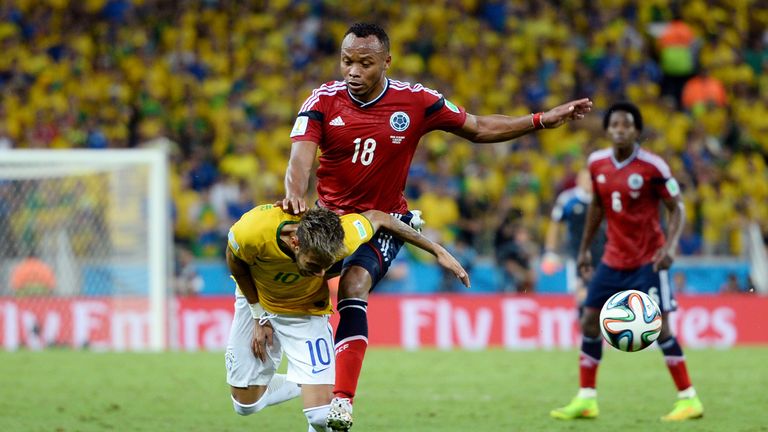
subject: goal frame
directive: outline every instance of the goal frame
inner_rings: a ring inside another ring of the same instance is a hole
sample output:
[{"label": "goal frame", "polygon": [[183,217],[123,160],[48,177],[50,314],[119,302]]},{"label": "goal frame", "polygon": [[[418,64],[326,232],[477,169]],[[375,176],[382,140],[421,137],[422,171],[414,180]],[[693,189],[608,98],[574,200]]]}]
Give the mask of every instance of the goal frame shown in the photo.
[{"label": "goal frame", "polygon": [[146,191],[147,203],[147,235],[149,276],[148,281],[149,337],[149,351],[162,351],[169,347],[169,306],[172,247],[170,212],[169,172],[167,151],[159,148],[145,148],[143,149],[64,149],[60,150],[40,149],[15,149],[0,151],[0,158],[6,166],[14,164],[43,164],[50,161],[51,167],[60,164],[91,169],[101,169],[136,164],[141,164],[149,166],[148,190]]}]

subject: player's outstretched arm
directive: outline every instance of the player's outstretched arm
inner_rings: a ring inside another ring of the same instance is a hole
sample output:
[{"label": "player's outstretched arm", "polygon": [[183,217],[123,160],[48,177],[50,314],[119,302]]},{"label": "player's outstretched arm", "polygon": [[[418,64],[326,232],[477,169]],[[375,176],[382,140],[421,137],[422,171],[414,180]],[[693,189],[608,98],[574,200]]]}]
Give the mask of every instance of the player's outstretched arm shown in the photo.
[{"label": "player's outstretched arm", "polygon": [[461,129],[450,131],[475,143],[490,143],[506,141],[513,139],[539,129],[555,128],[570,121],[582,119],[592,108],[592,100],[584,98],[568,102],[541,113],[536,113],[519,117],[512,117],[500,114],[479,116],[468,113],[464,124]]},{"label": "player's outstretched arm", "polygon": [[282,207],[284,211],[295,214],[303,213],[307,208],[305,198],[307,191],[313,163],[317,152],[318,144],[310,141],[298,141],[293,143],[284,181],[286,193]]},{"label": "player's outstretched arm", "polygon": [[439,264],[443,267],[453,272],[457,278],[461,280],[466,287],[470,288],[470,281],[467,272],[459,263],[445,248],[438,244],[431,241],[412,228],[412,227],[387,213],[375,210],[370,210],[361,214],[372,222],[374,231],[378,231],[381,228],[386,229],[396,237],[430,253],[436,257]]}]

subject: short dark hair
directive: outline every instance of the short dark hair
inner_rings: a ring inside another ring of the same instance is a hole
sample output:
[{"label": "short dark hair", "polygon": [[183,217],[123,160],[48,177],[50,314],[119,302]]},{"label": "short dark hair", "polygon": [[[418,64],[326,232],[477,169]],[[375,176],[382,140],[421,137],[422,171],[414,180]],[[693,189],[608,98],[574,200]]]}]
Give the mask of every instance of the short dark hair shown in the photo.
[{"label": "short dark hair", "polygon": [[643,120],[639,108],[634,104],[624,101],[626,102],[618,102],[613,104],[605,113],[603,120],[603,126],[604,130],[607,130],[610,120],[611,115],[615,112],[620,111],[626,112],[632,115],[635,127],[641,133],[643,129]]},{"label": "short dark hair", "polygon": [[353,34],[357,37],[364,38],[370,36],[375,36],[384,47],[387,53],[390,49],[390,42],[387,33],[379,25],[372,23],[365,23],[359,22],[354,24],[345,32],[344,37],[350,34]]},{"label": "short dark hair", "polygon": [[313,254],[318,261],[330,265],[337,261],[343,251],[345,234],[339,217],[336,213],[324,208],[311,208],[304,213],[299,222],[296,233],[299,243],[299,247],[302,252],[309,252]]}]

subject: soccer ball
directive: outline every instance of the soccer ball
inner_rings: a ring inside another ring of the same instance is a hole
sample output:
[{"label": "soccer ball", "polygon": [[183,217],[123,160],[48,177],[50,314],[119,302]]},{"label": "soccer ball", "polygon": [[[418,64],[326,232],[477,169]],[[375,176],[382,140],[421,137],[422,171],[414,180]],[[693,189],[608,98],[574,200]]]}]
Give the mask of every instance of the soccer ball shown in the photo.
[{"label": "soccer ball", "polygon": [[629,352],[639,351],[649,346],[658,338],[662,323],[661,312],[656,303],[645,293],[635,290],[626,290],[615,294],[606,301],[601,310],[599,318],[601,332],[605,340],[614,347],[622,351]]}]

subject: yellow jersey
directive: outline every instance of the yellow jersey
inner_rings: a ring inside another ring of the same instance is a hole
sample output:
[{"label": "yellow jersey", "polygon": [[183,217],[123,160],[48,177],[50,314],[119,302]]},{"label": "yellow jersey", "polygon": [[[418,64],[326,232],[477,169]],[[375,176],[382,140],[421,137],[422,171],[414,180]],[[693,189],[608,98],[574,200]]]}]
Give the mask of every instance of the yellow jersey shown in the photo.
[{"label": "yellow jersey", "polygon": [[[294,257],[281,249],[280,233],[285,225],[298,223],[301,217],[283,212],[281,208],[269,204],[257,206],[242,216],[231,228],[228,234],[228,246],[235,256],[249,265],[250,272],[258,292],[259,302],[265,310],[272,313],[306,315],[324,315],[333,313],[328,288],[323,278],[314,276],[306,277],[300,275]],[[361,214],[351,213],[340,217],[345,236],[344,241],[345,248],[338,261],[352,254],[358,247],[372,238],[375,232],[370,221]],[[236,293],[242,296],[239,286]]]}]

